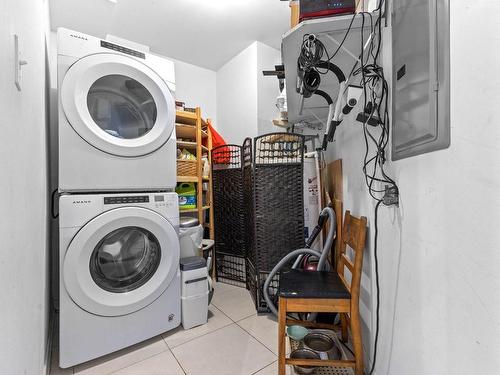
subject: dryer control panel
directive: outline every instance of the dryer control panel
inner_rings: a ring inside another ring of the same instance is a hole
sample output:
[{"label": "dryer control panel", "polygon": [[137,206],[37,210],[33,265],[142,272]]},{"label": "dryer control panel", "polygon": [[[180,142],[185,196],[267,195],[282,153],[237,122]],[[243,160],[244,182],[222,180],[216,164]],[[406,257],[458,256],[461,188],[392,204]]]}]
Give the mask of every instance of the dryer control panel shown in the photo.
[{"label": "dryer control panel", "polygon": [[113,50],[133,56],[143,59],[145,59],[145,54],[141,52],[125,47],[116,44],[101,40],[100,45],[102,46],[101,47]]}]

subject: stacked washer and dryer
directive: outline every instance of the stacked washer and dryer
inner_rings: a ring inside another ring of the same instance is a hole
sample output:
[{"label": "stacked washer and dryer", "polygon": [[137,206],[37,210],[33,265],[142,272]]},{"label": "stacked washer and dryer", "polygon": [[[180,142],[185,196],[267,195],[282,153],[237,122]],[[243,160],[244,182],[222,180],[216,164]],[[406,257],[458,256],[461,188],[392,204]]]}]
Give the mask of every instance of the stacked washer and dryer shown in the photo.
[{"label": "stacked washer and dryer", "polygon": [[178,197],[174,192],[176,181],[175,101],[172,94],[175,90],[174,66],[172,62],[148,53],[65,29],[59,29],[58,34],[59,150],[58,160],[60,249],[59,253],[60,277],[60,367],[66,368],[132,345],[179,326],[181,317],[178,226],[179,222]]}]

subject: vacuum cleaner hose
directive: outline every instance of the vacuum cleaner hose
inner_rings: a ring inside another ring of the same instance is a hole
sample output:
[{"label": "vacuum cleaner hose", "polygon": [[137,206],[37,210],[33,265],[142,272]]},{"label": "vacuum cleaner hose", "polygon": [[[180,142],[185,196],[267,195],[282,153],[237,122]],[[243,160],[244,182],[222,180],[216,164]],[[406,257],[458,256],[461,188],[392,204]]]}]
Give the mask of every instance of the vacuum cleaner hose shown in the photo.
[{"label": "vacuum cleaner hose", "polygon": [[[329,221],[329,228],[326,242],[321,252],[307,248],[294,250],[279,261],[269,274],[263,286],[263,295],[269,309],[274,315],[278,316],[278,311],[274,303],[271,299],[269,293],[269,287],[273,278],[289,261],[295,257],[297,257],[291,269],[296,269],[299,265],[304,255],[311,255],[319,258],[317,269],[317,271],[321,271],[327,269],[328,263],[327,264],[328,255],[334,240],[336,229],[336,220],[334,211],[331,207],[327,207],[322,210],[320,216],[328,213]],[[312,313],[310,319],[315,317],[317,315]]]},{"label": "vacuum cleaner hose", "polygon": [[[305,254],[309,254],[314,256],[321,257],[321,253],[317,251],[305,248],[301,249],[295,250],[288,254],[283,258],[277,264],[270,273],[265,282],[263,288],[263,295],[269,309],[274,315],[278,316],[278,311],[273,301],[271,300],[268,289],[273,278],[279,271],[283,267],[292,259],[297,256],[301,257],[301,256]],[[294,263],[295,266],[291,268],[296,268]]]}]

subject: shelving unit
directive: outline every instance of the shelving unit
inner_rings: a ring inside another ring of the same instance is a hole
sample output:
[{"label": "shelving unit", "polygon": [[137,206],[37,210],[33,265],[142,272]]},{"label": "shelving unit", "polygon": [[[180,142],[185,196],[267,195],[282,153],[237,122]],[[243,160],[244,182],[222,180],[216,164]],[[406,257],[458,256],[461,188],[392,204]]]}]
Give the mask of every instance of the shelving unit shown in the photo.
[{"label": "shelving unit", "polygon": [[[182,168],[178,167],[177,183],[196,183],[197,208],[192,209],[180,210],[181,215],[197,213],[199,222],[205,227],[209,229],[209,238],[214,239],[212,198],[212,185],[211,170],[209,176],[203,176],[203,164],[202,157],[205,156],[210,164],[211,158],[212,140],[209,125],[210,120],[204,120],[201,116],[201,109],[197,107],[195,112],[181,111],[176,111],[176,123],[177,147],[181,149],[186,149],[196,156],[196,160],[183,160],[178,162],[184,164]],[[203,187],[204,183],[208,184],[208,189],[204,192]],[[195,164],[195,167],[191,167],[189,163]],[[183,172],[188,174],[179,174],[179,172]],[[208,210],[208,221],[206,214]],[[205,140],[206,145],[202,145]]]},{"label": "shelving unit", "polygon": [[[297,62],[304,35],[309,34],[314,34],[324,43],[328,51],[335,51],[341,43],[352,21],[350,33],[332,62],[340,68],[347,77],[359,59],[361,52],[361,37],[362,17],[359,13],[355,18],[351,15],[305,20],[284,34],[282,38],[282,59],[285,67],[288,110],[288,122],[290,126],[301,121],[323,124],[327,117],[328,107],[324,99],[316,95],[306,99],[296,92],[297,78]],[[339,88],[337,79],[330,73],[321,77],[321,84],[320,89],[330,94],[335,103]],[[364,35],[365,49],[370,36],[370,21],[365,15]],[[349,84],[358,84],[359,78],[350,77]]]}]

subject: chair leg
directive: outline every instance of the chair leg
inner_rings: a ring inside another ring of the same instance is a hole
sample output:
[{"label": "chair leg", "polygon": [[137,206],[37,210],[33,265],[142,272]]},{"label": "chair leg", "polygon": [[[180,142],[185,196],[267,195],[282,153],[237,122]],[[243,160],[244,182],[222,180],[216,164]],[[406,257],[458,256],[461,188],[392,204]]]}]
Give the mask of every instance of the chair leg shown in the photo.
[{"label": "chair leg", "polygon": [[340,313],[341,325],[341,338],[342,342],[347,343],[348,341],[348,324],[347,320],[346,315],[345,313]]},{"label": "chair leg", "polygon": [[285,362],[286,354],[286,338],[285,334],[286,318],[286,308],[287,304],[285,298],[279,298],[279,305],[278,328],[278,362],[279,367],[278,371],[278,375],[285,375],[286,366]]},{"label": "chair leg", "polygon": [[350,322],[354,353],[355,355],[355,375],[363,375],[364,373],[363,351],[362,347],[361,328],[361,324],[360,319],[359,312],[354,312],[356,313],[351,312],[350,318]]}]

